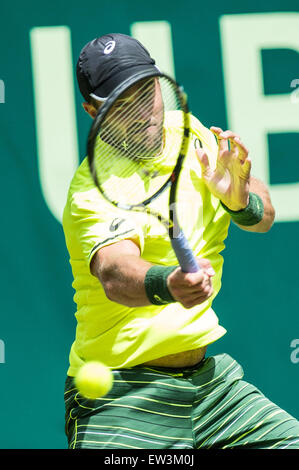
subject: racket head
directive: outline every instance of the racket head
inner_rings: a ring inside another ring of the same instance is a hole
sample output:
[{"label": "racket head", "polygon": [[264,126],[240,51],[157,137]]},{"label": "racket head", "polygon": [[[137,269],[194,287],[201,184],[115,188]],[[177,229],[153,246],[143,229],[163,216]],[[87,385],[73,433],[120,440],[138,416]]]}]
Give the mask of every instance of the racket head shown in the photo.
[{"label": "racket head", "polygon": [[[104,197],[117,207],[128,209],[145,206],[169,186],[171,186],[171,198],[174,202],[177,178],[180,171],[183,159],[186,153],[189,139],[189,112],[186,96],[181,86],[170,77],[157,71],[136,74],[119,85],[108,97],[100,107],[94,120],[88,136],[87,149],[88,162],[94,182]],[[164,129],[171,126],[176,129],[176,136],[169,143]]]}]

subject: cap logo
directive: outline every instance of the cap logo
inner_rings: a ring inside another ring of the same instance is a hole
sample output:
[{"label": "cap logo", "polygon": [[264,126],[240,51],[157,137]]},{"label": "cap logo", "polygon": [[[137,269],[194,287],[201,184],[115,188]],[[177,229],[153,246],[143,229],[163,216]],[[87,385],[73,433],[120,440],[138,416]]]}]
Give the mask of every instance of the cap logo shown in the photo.
[{"label": "cap logo", "polygon": [[104,50],[104,54],[106,54],[106,55],[111,53],[114,49],[116,44],[115,41],[109,41],[105,46]]}]

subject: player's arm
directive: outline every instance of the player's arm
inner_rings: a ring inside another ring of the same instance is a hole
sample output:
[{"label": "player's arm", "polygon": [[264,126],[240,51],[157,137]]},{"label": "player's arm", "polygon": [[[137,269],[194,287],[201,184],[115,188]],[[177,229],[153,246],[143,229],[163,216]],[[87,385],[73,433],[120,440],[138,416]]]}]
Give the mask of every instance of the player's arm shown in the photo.
[{"label": "player's arm", "polygon": [[201,148],[197,148],[197,153],[198,159],[201,165],[203,178],[207,187],[213,195],[219,199],[224,207],[231,215],[233,221],[242,229],[253,232],[267,232],[271,227],[274,221],[275,211],[272,205],[267,186],[257,179],[251,176],[251,161],[248,156],[248,150],[240,139],[238,135],[229,130],[224,132],[221,128],[211,127],[211,131],[216,135],[218,142],[218,152],[215,168],[211,168],[209,160],[205,150]]},{"label": "player's arm", "polygon": [[151,304],[147,298],[144,283],[146,273],[151,266],[151,264],[140,258],[140,250],[137,244],[130,240],[123,240],[101,248],[93,257],[90,266],[91,273],[99,279],[105,291],[107,298],[113,301],[129,306],[141,306]]},{"label": "player's arm", "polygon": [[[151,305],[146,292],[145,285],[145,278],[148,271],[153,265],[140,257],[140,251],[138,246],[131,240],[123,240],[104,247],[98,250],[92,259],[90,267],[92,274],[99,279],[105,291],[107,298],[113,301],[130,307],[134,307]],[[168,275],[167,280],[167,286],[169,291],[174,299],[182,304],[186,308],[190,308],[207,300],[213,293],[211,278],[215,273],[208,260],[199,260],[200,264],[203,269],[196,273],[183,273],[179,267]]]}]

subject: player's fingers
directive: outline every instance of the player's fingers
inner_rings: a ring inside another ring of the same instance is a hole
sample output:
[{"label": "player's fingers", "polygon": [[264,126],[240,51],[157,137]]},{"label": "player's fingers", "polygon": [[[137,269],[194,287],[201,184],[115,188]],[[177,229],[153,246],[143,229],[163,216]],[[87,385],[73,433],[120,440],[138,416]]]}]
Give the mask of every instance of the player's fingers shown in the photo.
[{"label": "player's fingers", "polygon": [[186,289],[190,289],[195,288],[196,291],[198,285],[209,278],[209,277],[202,268],[198,272],[192,273],[186,273],[181,270],[181,268],[178,268],[171,273],[167,278],[167,282],[171,287],[171,288],[175,290],[179,293]]},{"label": "player's fingers", "polygon": [[226,130],[219,134],[219,139],[227,143],[225,144],[229,149],[233,151],[236,147],[235,142],[236,144],[240,142],[241,145],[241,142],[239,137],[235,132],[228,130]]},{"label": "player's fingers", "polygon": [[210,277],[206,277],[203,281],[195,285],[189,286],[182,288],[182,295],[185,295],[189,297],[204,295],[212,286],[211,278]]},{"label": "player's fingers", "polygon": [[231,140],[231,147],[232,149],[235,153],[238,158],[243,162],[245,161],[248,156],[248,150],[238,136],[237,136],[232,139]]},{"label": "player's fingers", "polygon": [[246,160],[247,156],[246,152],[241,148],[237,144],[236,140],[234,139],[230,139],[230,145],[231,151],[235,157],[236,158],[242,163]]},{"label": "player's fingers", "polygon": [[248,150],[242,142],[239,136],[234,132],[229,130],[225,130],[227,131],[218,132],[219,144],[220,153],[227,150],[231,150],[235,155],[237,157],[242,161],[244,161],[248,154]]},{"label": "player's fingers", "polygon": [[219,127],[215,126],[211,126],[210,128],[211,132],[214,132],[212,133],[216,134],[216,136],[222,133],[224,131]]},{"label": "player's fingers", "polygon": [[197,304],[203,301],[209,297],[213,291],[213,287],[212,285],[211,278],[203,269],[196,273],[183,273],[181,270],[177,271],[173,271],[168,278],[168,286],[174,298],[187,308]]},{"label": "player's fingers", "polygon": [[186,309],[191,308],[202,303],[212,296],[214,291],[212,287],[210,287],[203,291],[199,294],[198,293],[195,295],[191,297],[191,296],[181,302]]},{"label": "player's fingers", "polygon": [[227,130],[220,133],[220,137],[222,138],[229,139],[227,138],[231,139],[237,137],[239,137],[236,133],[230,130]]},{"label": "player's fingers", "polygon": [[208,281],[209,277],[207,273],[206,273],[204,269],[202,269],[195,273],[183,273],[181,285],[185,288],[185,287],[190,289],[195,288],[195,290],[203,283]]},{"label": "player's fingers", "polygon": [[219,136],[220,141],[219,139],[220,144],[222,141],[222,145],[224,150],[229,150],[231,155],[232,154],[238,156],[239,149],[238,148],[236,144],[235,146],[235,141],[234,139],[238,138],[237,134],[229,130],[222,132]]},{"label": "player's fingers", "polygon": [[218,152],[220,157],[227,153],[230,149],[229,145],[229,141],[228,138],[224,137],[221,137],[219,134],[218,139]]},{"label": "player's fingers", "polygon": [[200,258],[199,260],[198,258],[198,263],[201,268],[205,270],[206,273],[210,276],[216,275],[215,274],[215,272],[209,260],[204,258]]},{"label": "player's fingers", "polygon": [[196,148],[196,151],[197,157],[201,167],[203,176],[209,176],[211,169],[210,170],[209,160],[207,155],[205,151],[201,148]]},{"label": "player's fingers", "polygon": [[229,140],[231,144],[232,145],[236,146],[241,150],[248,153],[248,149],[246,148],[239,135],[231,131],[227,130],[228,131],[223,132],[220,134],[220,138],[229,139]]},{"label": "player's fingers", "polygon": [[212,126],[211,125],[210,130],[214,135],[216,139],[218,146],[219,144],[219,142],[221,138],[220,139],[220,134],[224,133],[223,132],[223,131],[220,127]]},{"label": "player's fingers", "polygon": [[250,174],[251,168],[251,161],[248,157],[244,162],[242,168],[243,174],[245,178],[248,178]]},{"label": "player's fingers", "polygon": [[191,296],[196,296],[204,294],[204,296],[208,290],[212,287],[212,283],[211,276],[207,275],[204,271],[204,276],[197,283],[194,277],[192,278],[186,279],[184,285],[180,286],[179,290],[178,288],[178,293],[180,290],[180,294],[188,296],[188,298]]},{"label": "player's fingers", "polygon": [[173,298],[177,300],[183,304],[188,302],[192,302],[196,299],[204,297],[208,295],[213,288],[211,284],[212,283],[205,283],[205,284],[199,287],[194,287],[190,288],[180,286],[178,287],[174,285],[168,286],[169,289],[173,297]]},{"label": "player's fingers", "polygon": [[228,139],[221,128],[213,126],[211,127],[210,128],[211,132],[216,136],[218,144],[218,152],[220,157],[228,151],[230,150],[229,146]]}]

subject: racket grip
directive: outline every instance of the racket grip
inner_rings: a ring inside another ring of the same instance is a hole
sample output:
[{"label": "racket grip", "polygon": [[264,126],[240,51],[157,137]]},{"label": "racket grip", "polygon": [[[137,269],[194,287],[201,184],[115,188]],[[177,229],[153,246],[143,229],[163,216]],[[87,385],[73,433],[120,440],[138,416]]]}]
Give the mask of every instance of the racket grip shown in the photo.
[{"label": "racket grip", "polygon": [[180,265],[183,272],[189,272],[191,273],[199,271],[200,267],[190,247],[187,239],[181,230],[176,238],[171,239],[172,246]]}]

